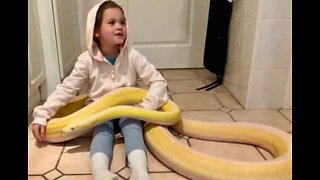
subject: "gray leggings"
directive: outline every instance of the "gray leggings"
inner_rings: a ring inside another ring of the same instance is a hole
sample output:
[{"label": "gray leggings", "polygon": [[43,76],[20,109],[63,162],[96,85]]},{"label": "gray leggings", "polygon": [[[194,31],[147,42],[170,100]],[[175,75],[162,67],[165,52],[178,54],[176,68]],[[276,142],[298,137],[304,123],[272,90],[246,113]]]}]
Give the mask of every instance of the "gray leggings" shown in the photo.
[{"label": "gray leggings", "polygon": [[120,118],[118,121],[116,120],[107,121],[99,125],[97,125],[93,131],[93,138],[91,143],[90,152],[90,156],[91,156],[96,153],[99,152],[105,153],[109,158],[112,158],[113,151],[114,133],[114,122],[118,122],[124,139],[126,155],[127,155],[132,151],[138,149],[145,150],[145,146],[143,136],[142,126],[140,121],[138,120],[133,119],[129,118]]}]

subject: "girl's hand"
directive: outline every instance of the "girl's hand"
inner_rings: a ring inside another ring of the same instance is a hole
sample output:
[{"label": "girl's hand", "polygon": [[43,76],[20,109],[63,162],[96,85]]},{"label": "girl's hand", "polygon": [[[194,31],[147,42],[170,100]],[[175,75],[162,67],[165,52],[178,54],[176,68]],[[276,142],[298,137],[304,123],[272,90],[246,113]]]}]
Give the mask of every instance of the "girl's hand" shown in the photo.
[{"label": "girl's hand", "polygon": [[38,142],[40,143],[44,141],[45,134],[46,128],[47,127],[40,124],[34,124],[33,123],[32,128],[33,135],[37,141]]}]

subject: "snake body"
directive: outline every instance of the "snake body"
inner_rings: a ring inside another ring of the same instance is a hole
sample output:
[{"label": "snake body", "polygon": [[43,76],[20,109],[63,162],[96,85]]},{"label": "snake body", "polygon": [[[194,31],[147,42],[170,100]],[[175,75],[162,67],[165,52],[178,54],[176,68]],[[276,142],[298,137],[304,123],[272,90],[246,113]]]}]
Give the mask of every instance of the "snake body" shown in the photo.
[{"label": "snake body", "polygon": [[[287,180],[292,179],[292,137],[283,131],[272,127],[250,123],[241,123],[211,122],[199,121],[188,119],[181,119],[180,114],[180,109],[174,102],[170,100],[161,108],[155,111],[129,106],[141,102],[146,95],[146,90],[132,87],[123,87],[115,90],[105,95],[97,101],[85,106],[85,101],[88,96],[82,95],[76,97],[58,111],[55,117],[48,122],[45,141],[52,143],[62,142],[73,139],[86,133],[99,123],[116,118],[123,117],[129,117],[142,120],[148,122],[144,130],[145,141],[148,148],[156,157],[173,170],[187,178],[195,179],[251,180]],[[179,142],[168,130],[167,126],[182,134],[199,139],[244,143],[256,145],[269,151],[274,155],[275,159],[259,162],[251,162],[227,159],[205,155]]]}]

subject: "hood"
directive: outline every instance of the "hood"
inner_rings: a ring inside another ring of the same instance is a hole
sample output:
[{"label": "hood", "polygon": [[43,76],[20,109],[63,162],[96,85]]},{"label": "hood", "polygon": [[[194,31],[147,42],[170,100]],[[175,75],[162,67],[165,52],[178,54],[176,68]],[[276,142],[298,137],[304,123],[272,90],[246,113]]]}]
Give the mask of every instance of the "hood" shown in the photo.
[{"label": "hood", "polygon": [[[93,58],[100,61],[104,61],[104,57],[99,48],[96,42],[93,41],[94,27],[96,16],[98,10],[101,4],[106,1],[101,1],[101,2],[93,6],[90,10],[87,17],[86,30],[86,46],[89,53]],[[118,48],[120,48],[120,52],[119,57],[127,47],[128,37],[129,32],[128,29],[128,19],[127,22],[127,37],[123,45]],[[127,17],[125,13],[124,15],[126,17]]]}]

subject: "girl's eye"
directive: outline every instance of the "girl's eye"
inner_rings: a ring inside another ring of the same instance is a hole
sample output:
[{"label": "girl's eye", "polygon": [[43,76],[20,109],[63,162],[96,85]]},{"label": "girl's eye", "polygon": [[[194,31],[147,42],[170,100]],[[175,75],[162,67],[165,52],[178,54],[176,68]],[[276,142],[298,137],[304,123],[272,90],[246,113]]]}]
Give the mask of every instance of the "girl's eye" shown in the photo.
[{"label": "girl's eye", "polygon": [[126,24],[126,21],[121,21],[121,24],[124,25]]},{"label": "girl's eye", "polygon": [[108,22],[108,24],[114,25],[115,23],[115,21],[112,21]]}]

